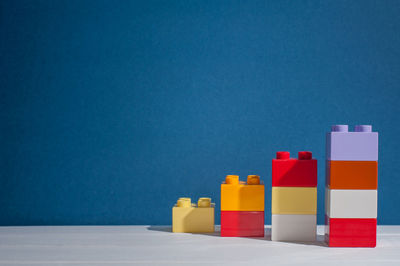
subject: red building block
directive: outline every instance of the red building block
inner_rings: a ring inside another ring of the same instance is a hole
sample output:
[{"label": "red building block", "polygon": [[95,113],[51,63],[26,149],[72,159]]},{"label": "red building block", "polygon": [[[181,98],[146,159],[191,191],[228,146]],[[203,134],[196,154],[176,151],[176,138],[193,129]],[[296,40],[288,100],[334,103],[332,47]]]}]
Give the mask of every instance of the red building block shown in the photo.
[{"label": "red building block", "polygon": [[312,158],[312,153],[310,152],[303,151],[298,153],[298,159],[290,158],[290,152],[277,152],[276,159],[272,159],[272,186],[287,187],[317,187],[317,160]]},{"label": "red building block", "polygon": [[331,218],[325,215],[325,240],[329,247],[375,247],[376,245],[377,219],[369,218]]},{"label": "red building block", "polygon": [[221,211],[221,237],[264,237],[264,211]]}]

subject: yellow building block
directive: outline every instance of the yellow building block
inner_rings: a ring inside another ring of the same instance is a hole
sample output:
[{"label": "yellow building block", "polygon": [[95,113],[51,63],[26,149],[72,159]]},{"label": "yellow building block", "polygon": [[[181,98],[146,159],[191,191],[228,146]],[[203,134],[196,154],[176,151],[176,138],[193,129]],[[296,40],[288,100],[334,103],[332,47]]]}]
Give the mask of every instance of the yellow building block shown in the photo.
[{"label": "yellow building block", "polygon": [[272,187],[272,214],[317,214],[317,187]]},{"label": "yellow building block", "polygon": [[264,211],[264,185],[260,181],[260,177],[255,175],[248,175],[247,182],[239,181],[239,176],[233,175],[228,175],[225,180],[225,182],[221,184],[221,211]]},{"label": "yellow building block", "polygon": [[177,233],[209,233],[214,232],[214,214],[215,204],[211,202],[211,198],[200,198],[197,205],[191,203],[191,198],[180,198],[175,205],[172,210],[172,232]]}]

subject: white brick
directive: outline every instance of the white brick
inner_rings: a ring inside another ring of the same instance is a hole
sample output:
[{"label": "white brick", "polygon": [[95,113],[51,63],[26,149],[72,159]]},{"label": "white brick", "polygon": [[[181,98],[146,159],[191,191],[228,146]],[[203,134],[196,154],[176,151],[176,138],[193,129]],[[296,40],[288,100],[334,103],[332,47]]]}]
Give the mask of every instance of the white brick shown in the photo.
[{"label": "white brick", "polygon": [[272,224],[271,241],[297,241],[301,242],[316,241],[316,215],[302,215],[280,214],[272,214]]},{"label": "white brick", "polygon": [[348,190],[330,189],[326,188],[325,202],[325,206],[326,214],[331,218],[377,218],[377,190]]}]

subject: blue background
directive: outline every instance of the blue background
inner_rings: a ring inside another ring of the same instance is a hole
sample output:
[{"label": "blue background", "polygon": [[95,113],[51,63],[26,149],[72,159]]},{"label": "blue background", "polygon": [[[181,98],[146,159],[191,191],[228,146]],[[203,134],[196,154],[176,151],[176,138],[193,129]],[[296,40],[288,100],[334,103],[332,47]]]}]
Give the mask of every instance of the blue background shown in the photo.
[{"label": "blue background", "polygon": [[325,134],[332,124],[372,124],[374,130],[380,131],[379,194],[379,224],[399,224],[400,179],[398,158],[400,129],[399,123],[400,105],[400,1],[142,1],[4,1],[0,3],[1,172],[0,185],[0,225],[119,224],[171,224],[171,206],[180,196],[189,196],[196,200],[201,196],[211,196],[219,206],[220,183],[227,174],[239,174],[243,179],[249,174],[259,174],[266,183],[266,223],[270,223],[271,161],[277,150],[288,150],[295,154],[301,150],[311,150],[319,162],[319,177],[318,222],[323,223]]}]

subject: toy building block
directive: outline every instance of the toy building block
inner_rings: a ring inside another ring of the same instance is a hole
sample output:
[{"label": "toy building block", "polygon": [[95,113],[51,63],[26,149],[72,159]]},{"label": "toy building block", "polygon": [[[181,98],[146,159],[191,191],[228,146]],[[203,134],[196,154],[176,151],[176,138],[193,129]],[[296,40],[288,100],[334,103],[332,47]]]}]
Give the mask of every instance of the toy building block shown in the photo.
[{"label": "toy building block", "polygon": [[317,187],[272,187],[272,214],[317,214]]},{"label": "toy building block", "polygon": [[331,133],[327,133],[326,142],[326,156],[327,160],[348,161],[378,161],[378,132],[372,132],[372,126],[368,125],[357,125],[354,132],[348,132],[348,125],[336,125],[332,126]]},{"label": "toy building block", "polygon": [[377,190],[340,190],[330,189],[326,188],[325,199],[326,207],[325,205],[326,214],[331,218],[377,218]]},{"label": "toy building block", "polygon": [[235,175],[227,175],[225,181],[225,182],[221,184],[221,211],[264,211],[264,184],[260,181],[260,177],[255,175],[249,175],[246,182],[239,182],[239,176]]},{"label": "toy building block", "polygon": [[316,215],[298,215],[276,214],[272,214],[272,222],[271,241],[298,241],[302,242],[315,241],[316,239]]},{"label": "toy building block", "polygon": [[221,211],[221,237],[264,237],[264,211]]},{"label": "toy building block", "polygon": [[272,186],[285,187],[317,187],[317,160],[312,158],[312,152],[303,151],[298,153],[298,159],[290,158],[290,152],[277,152],[276,159],[272,159]]},{"label": "toy building block", "polygon": [[326,169],[325,211],[326,216],[325,237],[326,241],[330,247],[376,247],[377,205],[378,157],[378,132],[372,132],[372,126],[368,125],[361,125],[355,126],[354,132],[348,132],[348,125],[337,125],[332,127],[331,132],[327,134],[326,145],[327,156]]},{"label": "toy building block", "polygon": [[214,214],[215,204],[211,202],[211,198],[201,198],[198,200],[198,204],[192,204],[190,198],[179,198],[176,205],[172,208],[172,231],[175,233],[209,233],[214,232]]},{"label": "toy building block", "polygon": [[378,161],[329,161],[329,159],[326,163],[326,186],[332,189],[377,189],[378,177]]},{"label": "toy building block", "polygon": [[376,242],[377,219],[373,219],[349,218],[331,218],[327,215],[325,218],[325,240],[329,247],[376,247]]}]

